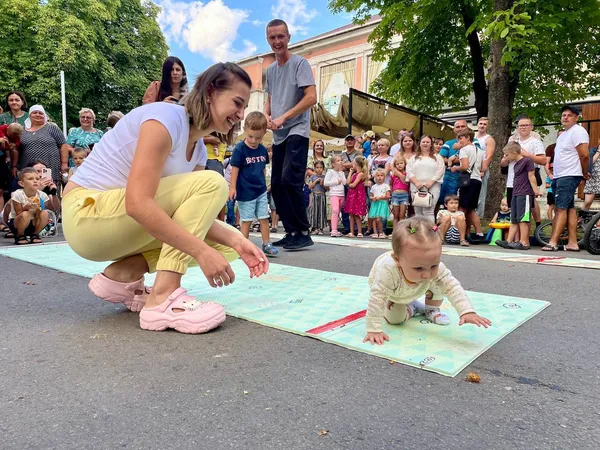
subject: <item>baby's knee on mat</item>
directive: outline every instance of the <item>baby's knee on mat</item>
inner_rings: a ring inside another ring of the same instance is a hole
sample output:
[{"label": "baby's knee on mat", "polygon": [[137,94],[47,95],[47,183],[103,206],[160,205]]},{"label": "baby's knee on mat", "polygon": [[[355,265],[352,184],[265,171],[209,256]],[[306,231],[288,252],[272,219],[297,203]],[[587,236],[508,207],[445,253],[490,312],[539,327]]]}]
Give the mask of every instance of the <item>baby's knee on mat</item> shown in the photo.
[{"label": "baby's knee on mat", "polygon": [[403,304],[393,303],[395,302],[388,301],[385,307],[384,317],[387,322],[392,325],[398,325],[406,322],[409,316],[407,308],[407,305]]}]

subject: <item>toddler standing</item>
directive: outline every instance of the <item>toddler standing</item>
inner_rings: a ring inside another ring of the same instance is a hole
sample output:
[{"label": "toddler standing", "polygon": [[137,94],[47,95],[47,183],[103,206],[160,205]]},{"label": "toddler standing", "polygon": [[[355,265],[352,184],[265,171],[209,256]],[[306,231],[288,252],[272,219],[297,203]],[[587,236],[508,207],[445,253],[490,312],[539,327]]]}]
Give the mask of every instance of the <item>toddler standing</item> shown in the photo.
[{"label": "toddler standing", "polygon": [[[385,321],[392,325],[401,324],[417,314],[422,314],[434,324],[446,325],[450,322],[448,316],[439,310],[445,295],[460,316],[459,326],[468,323],[486,328],[491,325],[491,321],[478,315],[471,304],[467,295],[460,283],[451,273],[441,261],[442,245],[437,227],[426,217],[416,217],[398,222],[392,234],[392,251],[384,254],[377,258],[369,274],[370,297],[366,317],[366,336],[363,341],[381,345],[390,338],[382,330]],[[425,294],[425,304],[414,300]]]},{"label": "toddler standing", "polygon": [[376,184],[372,186],[370,192],[371,206],[369,212],[369,218],[374,219],[373,224],[373,228],[374,232],[372,236],[373,239],[385,239],[386,237],[384,230],[384,221],[387,221],[390,213],[388,201],[391,195],[391,190],[389,185],[385,183],[386,173],[384,169],[378,168],[374,174],[374,179]]},{"label": "toddler standing", "polygon": [[308,185],[311,190],[311,198],[308,211],[308,219],[311,226],[311,231],[318,235],[323,235],[323,230],[327,225],[327,214],[326,191],[324,184],[325,180],[324,169],[325,167],[324,162],[319,160],[314,163],[314,174],[310,176]]},{"label": "toddler standing", "polygon": [[346,181],[349,187],[346,202],[344,209],[349,216],[350,224],[350,232],[345,236],[350,237],[355,237],[353,233],[355,225],[358,232],[356,237],[362,238],[362,217],[367,214],[367,200],[365,186],[365,182],[368,178],[369,174],[367,160],[362,156],[356,156],[353,162]]},{"label": "toddler standing", "polygon": [[266,256],[274,256],[278,254],[278,250],[270,243],[269,214],[267,198],[267,187],[265,175],[266,165],[269,161],[267,149],[261,143],[267,128],[267,119],[261,112],[255,111],[248,114],[244,122],[244,130],[246,137],[243,141],[237,144],[233,152],[230,163],[232,167],[229,200],[237,199],[241,222],[241,230],[244,237],[248,238],[251,224],[255,220],[259,220],[261,236],[263,241],[262,249]]},{"label": "toddler standing", "polygon": [[341,158],[339,155],[334,155],[331,160],[333,168],[328,170],[325,179],[325,187],[329,188],[330,196],[330,203],[332,211],[331,218],[331,237],[339,237],[343,235],[338,231],[339,215],[344,202],[345,194],[344,186],[346,183],[346,178],[343,170],[343,166]]},{"label": "toddler standing", "polygon": [[409,186],[406,180],[406,162],[404,156],[399,152],[394,158],[392,165],[391,187],[392,191],[391,203],[393,208],[393,220],[394,228],[398,221],[403,220],[405,217],[407,208],[409,204]]}]

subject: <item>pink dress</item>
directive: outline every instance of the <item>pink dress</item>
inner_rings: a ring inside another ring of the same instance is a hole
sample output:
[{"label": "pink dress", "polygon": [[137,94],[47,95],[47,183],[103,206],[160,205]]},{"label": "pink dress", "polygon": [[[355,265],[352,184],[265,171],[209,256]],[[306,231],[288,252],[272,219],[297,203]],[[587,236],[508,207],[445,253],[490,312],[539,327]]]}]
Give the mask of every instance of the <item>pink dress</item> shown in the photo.
[{"label": "pink dress", "polygon": [[[366,189],[364,185],[364,178],[353,188],[349,188],[344,208],[344,212],[350,214],[361,216],[365,216],[367,213],[367,202]],[[359,173],[355,173],[352,177],[352,183],[354,183]]]}]

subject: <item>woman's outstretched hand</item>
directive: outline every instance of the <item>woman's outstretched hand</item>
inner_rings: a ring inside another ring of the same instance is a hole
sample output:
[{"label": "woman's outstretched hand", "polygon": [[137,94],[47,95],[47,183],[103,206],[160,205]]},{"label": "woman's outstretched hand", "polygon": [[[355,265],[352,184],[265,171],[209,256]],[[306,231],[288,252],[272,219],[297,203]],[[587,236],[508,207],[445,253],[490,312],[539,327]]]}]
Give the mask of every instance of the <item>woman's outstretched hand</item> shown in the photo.
[{"label": "woman's outstretched hand", "polygon": [[251,278],[260,276],[267,273],[269,265],[268,259],[262,251],[248,239],[244,238],[240,240],[238,245],[234,248],[242,261],[246,264],[250,271]]},{"label": "woman's outstretched hand", "polygon": [[212,287],[220,287],[227,286],[235,281],[235,275],[230,265],[223,255],[212,247],[207,246],[196,260],[203,273]]}]

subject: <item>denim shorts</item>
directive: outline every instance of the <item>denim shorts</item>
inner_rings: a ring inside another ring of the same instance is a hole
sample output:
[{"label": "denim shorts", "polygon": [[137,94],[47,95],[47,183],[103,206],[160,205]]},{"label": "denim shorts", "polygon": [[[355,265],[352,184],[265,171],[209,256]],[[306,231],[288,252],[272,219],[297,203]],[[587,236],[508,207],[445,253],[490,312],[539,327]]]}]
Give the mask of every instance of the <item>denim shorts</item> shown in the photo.
[{"label": "denim shorts", "polygon": [[555,208],[567,210],[575,208],[574,198],[577,189],[582,180],[582,176],[564,176],[566,177],[554,178],[551,184],[553,194],[554,192]]},{"label": "denim shorts", "polygon": [[407,192],[394,192],[392,193],[391,202],[392,206],[409,205],[409,197]]},{"label": "denim shorts", "polygon": [[267,191],[260,195],[257,199],[249,201],[238,201],[238,209],[240,214],[240,218],[242,222],[250,222],[256,220],[267,219],[269,216],[267,196]]}]

